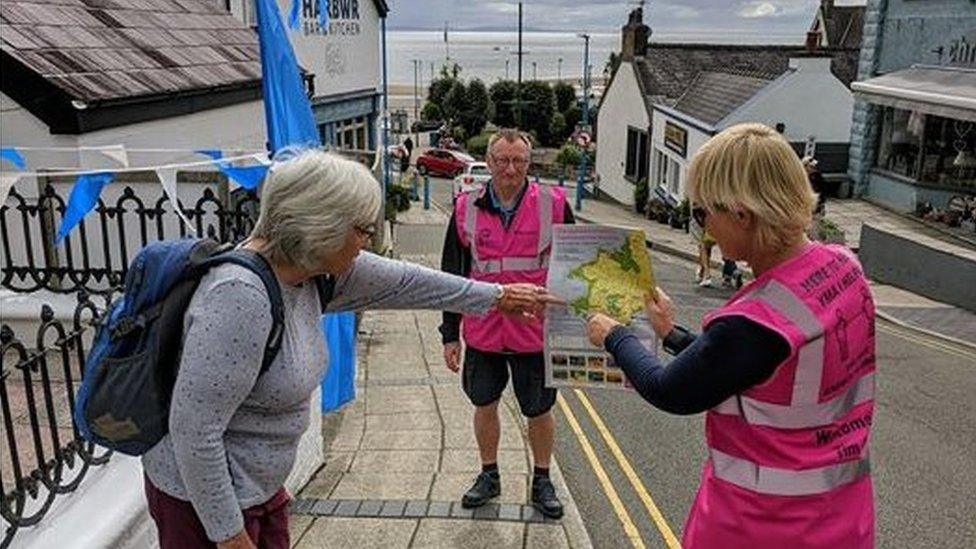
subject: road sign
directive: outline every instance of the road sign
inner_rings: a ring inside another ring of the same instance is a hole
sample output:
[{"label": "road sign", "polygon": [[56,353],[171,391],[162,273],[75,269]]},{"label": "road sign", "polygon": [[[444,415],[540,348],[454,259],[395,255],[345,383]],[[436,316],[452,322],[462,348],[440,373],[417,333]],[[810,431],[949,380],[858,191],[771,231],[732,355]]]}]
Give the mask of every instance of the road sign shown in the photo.
[{"label": "road sign", "polygon": [[587,131],[581,130],[574,133],[572,138],[574,143],[581,148],[587,148],[590,144],[592,140],[592,135]]}]

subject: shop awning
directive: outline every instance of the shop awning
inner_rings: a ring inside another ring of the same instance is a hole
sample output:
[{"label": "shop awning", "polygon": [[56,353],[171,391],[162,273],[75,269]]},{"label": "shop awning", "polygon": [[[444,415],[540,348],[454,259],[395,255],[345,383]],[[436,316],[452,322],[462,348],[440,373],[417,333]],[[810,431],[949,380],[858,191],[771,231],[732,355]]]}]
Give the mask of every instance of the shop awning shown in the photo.
[{"label": "shop awning", "polygon": [[976,70],[948,67],[914,66],[866,80],[852,83],[852,88],[857,97],[871,103],[945,117],[976,122]]}]

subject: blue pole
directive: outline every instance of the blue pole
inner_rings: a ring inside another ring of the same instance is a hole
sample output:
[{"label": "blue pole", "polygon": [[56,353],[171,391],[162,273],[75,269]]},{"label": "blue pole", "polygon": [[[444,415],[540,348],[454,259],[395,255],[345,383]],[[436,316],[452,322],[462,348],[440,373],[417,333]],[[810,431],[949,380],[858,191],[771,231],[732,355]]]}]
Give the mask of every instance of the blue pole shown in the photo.
[{"label": "blue pole", "polygon": [[383,57],[382,76],[383,94],[382,133],[382,149],[380,158],[382,163],[383,179],[383,197],[381,211],[385,212],[385,203],[391,179],[390,165],[388,156],[389,134],[389,120],[387,62],[386,33],[386,17],[383,17],[381,23],[382,51]]},{"label": "blue pole", "polygon": [[[588,54],[590,37],[587,33],[579,35],[584,39],[585,44],[584,49],[583,76],[583,108],[582,119],[584,127],[589,124],[589,103],[588,99],[589,91],[589,71]],[[582,208],[582,204],[587,161],[586,149],[582,149],[577,179],[576,198],[575,210],[580,211]]]},{"label": "blue pole", "polygon": [[535,175],[534,177],[534,181],[536,185],[539,185],[540,183],[540,179],[538,175]]},{"label": "blue pole", "polygon": [[429,176],[425,176],[424,181],[424,199],[423,206],[425,210],[430,210],[430,185]]},{"label": "blue pole", "polygon": [[559,183],[559,187],[564,187],[566,174],[566,166],[564,165],[560,174],[559,180],[558,185]]}]

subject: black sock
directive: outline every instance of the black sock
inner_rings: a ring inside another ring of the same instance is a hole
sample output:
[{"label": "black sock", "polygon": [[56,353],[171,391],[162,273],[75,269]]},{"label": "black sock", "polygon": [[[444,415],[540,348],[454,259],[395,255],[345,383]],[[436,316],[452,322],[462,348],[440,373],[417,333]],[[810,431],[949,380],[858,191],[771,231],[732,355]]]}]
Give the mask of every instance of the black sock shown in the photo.
[{"label": "black sock", "polygon": [[545,468],[537,466],[534,466],[533,473],[533,477],[539,477],[549,479],[549,468],[547,467]]},{"label": "black sock", "polygon": [[493,463],[489,464],[482,464],[482,472],[490,473],[495,476],[498,476],[499,472],[498,463]]}]

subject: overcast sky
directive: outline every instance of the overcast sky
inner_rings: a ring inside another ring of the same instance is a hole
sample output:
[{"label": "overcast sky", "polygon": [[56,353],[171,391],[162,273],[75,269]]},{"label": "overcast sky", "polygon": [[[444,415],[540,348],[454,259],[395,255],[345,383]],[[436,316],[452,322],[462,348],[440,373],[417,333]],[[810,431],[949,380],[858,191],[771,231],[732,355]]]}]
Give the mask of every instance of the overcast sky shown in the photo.
[{"label": "overcast sky", "polygon": [[[802,32],[810,23],[820,0],[651,0],[645,3],[645,21],[656,31],[731,32]],[[389,23],[391,29],[442,29],[446,20],[452,30],[492,30],[513,29],[517,24],[517,2],[485,0],[388,0],[391,9]],[[641,2],[634,1],[583,0],[529,0],[523,2],[523,18],[526,29],[570,31],[616,31],[625,23],[630,10]],[[836,5],[863,4],[865,0],[836,0]]]}]

